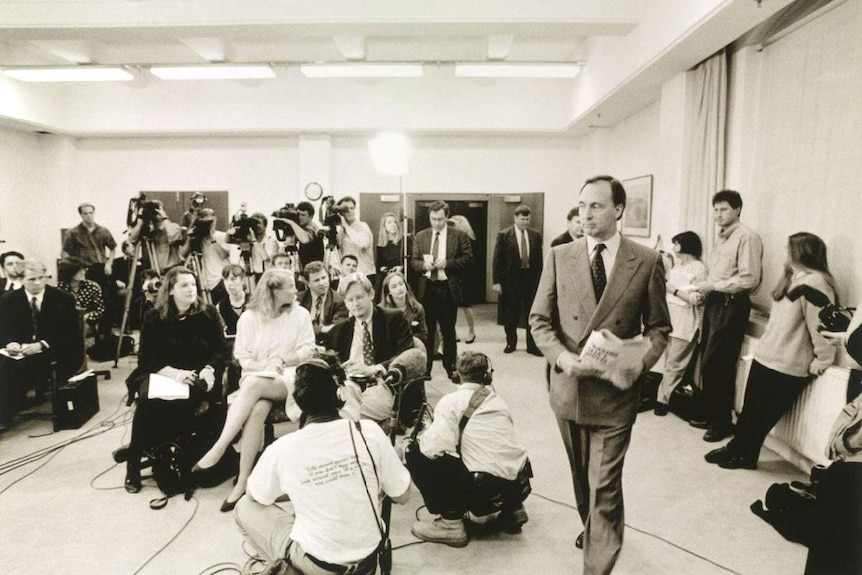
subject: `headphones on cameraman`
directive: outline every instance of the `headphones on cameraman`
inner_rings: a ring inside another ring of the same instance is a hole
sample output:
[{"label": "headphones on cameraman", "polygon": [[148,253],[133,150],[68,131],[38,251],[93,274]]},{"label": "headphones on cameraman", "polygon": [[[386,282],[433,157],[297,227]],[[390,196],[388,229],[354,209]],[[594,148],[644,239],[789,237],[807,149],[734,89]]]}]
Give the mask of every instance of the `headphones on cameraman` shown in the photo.
[{"label": "headphones on cameraman", "polygon": [[492,363],[490,357],[483,353],[480,354],[486,359],[487,365],[487,369],[483,376],[482,381],[483,385],[489,386],[492,384],[494,371]]},{"label": "headphones on cameraman", "polygon": [[324,370],[332,381],[333,387],[332,389],[335,395],[336,404],[339,409],[344,406],[345,400],[340,397],[338,390],[343,386],[336,372],[328,362],[318,357],[312,357],[301,362],[296,368],[296,377],[299,378],[300,371],[304,368],[313,367]]}]

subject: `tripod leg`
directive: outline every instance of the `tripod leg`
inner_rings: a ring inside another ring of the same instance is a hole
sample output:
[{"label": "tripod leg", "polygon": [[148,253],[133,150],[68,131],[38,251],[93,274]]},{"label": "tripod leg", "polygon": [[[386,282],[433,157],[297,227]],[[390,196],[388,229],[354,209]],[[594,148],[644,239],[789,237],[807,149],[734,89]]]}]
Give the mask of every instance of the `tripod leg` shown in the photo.
[{"label": "tripod leg", "polygon": [[126,289],[127,291],[125,296],[123,313],[120,326],[120,331],[116,349],[114,367],[118,367],[118,362],[120,355],[122,342],[127,323],[131,300],[133,294],[134,280],[136,275],[137,263],[140,252],[140,245],[137,244],[130,268],[129,276]]}]

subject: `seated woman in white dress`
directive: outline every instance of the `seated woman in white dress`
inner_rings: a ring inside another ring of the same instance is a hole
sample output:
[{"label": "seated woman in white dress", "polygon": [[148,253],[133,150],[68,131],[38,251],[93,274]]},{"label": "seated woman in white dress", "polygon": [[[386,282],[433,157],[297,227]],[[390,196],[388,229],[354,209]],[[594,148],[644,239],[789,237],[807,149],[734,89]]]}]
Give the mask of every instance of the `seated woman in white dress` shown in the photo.
[{"label": "seated woman in white dress", "polygon": [[233,354],[243,369],[239,388],[228,410],[224,427],[214,446],[198,461],[193,471],[203,471],[215,465],[222,457],[238,433],[242,431],[239,468],[236,485],[221,507],[222,512],[230,511],[243,494],[257,454],[262,446],[265,421],[275,401],[292,403],[292,394],[295,366],[313,356],[315,349],[315,337],[309,312],[295,301],[297,294],[293,271],[273,268],[265,272],[256,286],[247,307],[238,320]]}]

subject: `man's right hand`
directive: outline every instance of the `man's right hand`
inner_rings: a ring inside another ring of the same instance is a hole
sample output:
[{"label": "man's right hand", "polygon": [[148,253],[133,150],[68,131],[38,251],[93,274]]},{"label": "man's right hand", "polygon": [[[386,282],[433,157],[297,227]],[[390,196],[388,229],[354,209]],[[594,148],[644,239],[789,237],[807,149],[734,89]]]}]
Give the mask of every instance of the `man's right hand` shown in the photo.
[{"label": "man's right hand", "polygon": [[601,371],[591,368],[584,367],[581,363],[580,359],[576,354],[567,351],[560,356],[557,362],[557,366],[570,377],[599,377],[602,373]]},{"label": "man's right hand", "polygon": [[502,293],[502,289],[501,284],[497,283],[496,283],[494,284],[493,284],[492,288],[495,293],[500,294]]}]

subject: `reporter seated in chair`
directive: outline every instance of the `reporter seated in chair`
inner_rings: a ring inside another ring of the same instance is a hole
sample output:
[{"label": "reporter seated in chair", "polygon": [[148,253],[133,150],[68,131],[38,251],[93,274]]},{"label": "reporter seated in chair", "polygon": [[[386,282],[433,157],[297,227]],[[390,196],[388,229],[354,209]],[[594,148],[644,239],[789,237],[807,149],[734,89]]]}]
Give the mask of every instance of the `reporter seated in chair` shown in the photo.
[{"label": "reporter seated in chair", "polygon": [[436,405],[433,420],[418,437],[418,443],[410,443],[406,450],[406,462],[414,482],[422,494],[428,511],[436,515],[429,520],[417,521],[412,528],[413,535],[425,541],[460,547],[469,543],[464,518],[470,512],[470,520],[513,532],[519,531],[528,518],[522,502],[529,492],[529,477],[531,473],[525,449],[517,439],[511,414],[506,404],[491,388],[493,373],[488,356],[477,352],[463,352],[457,360],[456,367],[462,382],[457,390],[442,397]]},{"label": "reporter seated in chair", "polygon": [[424,308],[414,296],[403,274],[399,271],[393,271],[386,275],[382,282],[381,307],[401,310],[411,327],[412,335],[421,343],[421,349],[424,349],[428,338],[428,333]]},{"label": "reporter seated in chair", "polygon": [[274,402],[287,402],[286,412],[294,419],[292,395],[295,367],[301,362],[311,357],[315,350],[314,333],[308,311],[296,303],[296,290],[293,271],[272,267],[263,273],[253,292],[246,311],[239,317],[233,355],[243,368],[239,388],[229,407],[225,423],[221,433],[213,446],[196,464],[192,471],[203,471],[217,464],[238,434],[242,431],[239,467],[236,485],[221,506],[223,513],[232,510],[246,489],[246,483],[258,453],[262,447],[265,422]]},{"label": "reporter seated in chair", "polygon": [[53,369],[59,386],[82,367],[84,343],[73,296],[46,284],[46,268],[42,263],[26,259],[23,264],[23,288],[8,292],[0,300],[0,345],[9,356],[24,358],[14,359],[0,354],[0,431],[11,426],[13,418],[26,398],[28,384],[34,385],[38,402],[48,389]]},{"label": "reporter seated in chair", "polygon": [[347,389],[357,395],[361,390],[361,406],[359,414],[351,414],[353,418],[365,417],[379,422],[389,417],[394,397],[388,386],[378,384],[395,357],[414,346],[410,327],[402,312],[373,305],[374,290],[366,275],[359,273],[353,273],[341,278],[338,289],[350,313],[350,317],[334,325],[328,335],[326,348],[336,351],[348,377]]},{"label": "reporter seated in chair", "polygon": [[[226,346],[222,324],[215,307],[204,302],[199,293],[195,275],[187,268],[178,265],[168,271],[158,292],[155,307],[146,313],[141,329],[138,365],[127,380],[130,403],[138,396],[132,427],[131,439],[127,454],[126,491],[136,493],[141,490],[140,461],[144,452],[186,435],[191,431],[195,414],[205,397],[215,384],[215,378],[226,360]],[[150,396],[151,374],[157,374],[188,386],[188,397],[179,399],[165,399]]]},{"label": "reporter seated in chair", "polygon": [[330,276],[322,261],[311,261],[304,267],[304,274],[307,282],[308,288],[297,296],[299,303],[310,312],[317,343],[324,346],[327,335],[335,323],[348,317],[348,311],[341,296],[334,290],[330,288]]},{"label": "reporter seated in chair", "polygon": [[101,288],[97,282],[85,278],[87,269],[83,262],[74,258],[60,260],[57,265],[58,288],[74,296],[76,307],[82,311],[85,324],[87,337],[94,336],[98,338],[110,332],[110,324],[105,318],[105,302]]},{"label": "reporter seated in chair", "polygon": [[[305,416],[304,426],[296,432],[283,436],[265,450],[248,481],[247,492],[236,506],[235,519],[245,538],[274,569],[277,561],[284,572],[314,575],[330,573],[374,574],[377,566],[377,553],[384,528],[380,514],[380,502],[384,493],[397,503],[405,503],[409,497],[410,477],[382,429],[372,421],[353,422],[341,419],[338,414],[342,404],[338,396],[339,382],[332,369],[322,359],[312,359],[297,366],[294,397]],[[285,509],[273,503],[284,493],[290,497],[290,507]],[[340,471],[326,477],[326,471]]]}]

